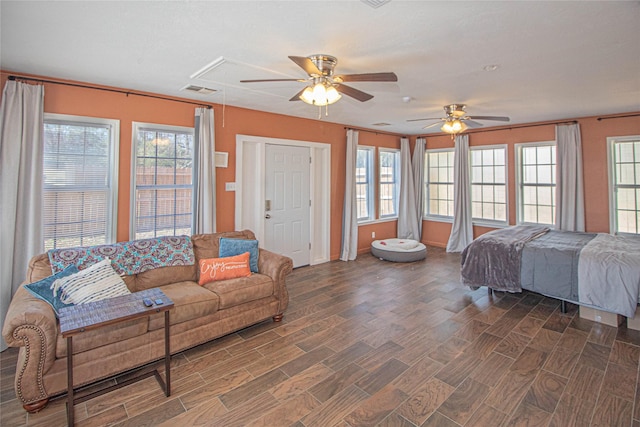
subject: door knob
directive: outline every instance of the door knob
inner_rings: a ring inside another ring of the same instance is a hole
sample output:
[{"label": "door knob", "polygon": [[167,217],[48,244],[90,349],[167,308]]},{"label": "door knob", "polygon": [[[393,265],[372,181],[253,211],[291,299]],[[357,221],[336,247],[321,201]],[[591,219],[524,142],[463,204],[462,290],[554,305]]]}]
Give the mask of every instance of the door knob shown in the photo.
[{"label": "door knob", "polygon": [[271,217],[271,215],[269,214],[265,214],[265,218],[268,219],[272,218]]}]

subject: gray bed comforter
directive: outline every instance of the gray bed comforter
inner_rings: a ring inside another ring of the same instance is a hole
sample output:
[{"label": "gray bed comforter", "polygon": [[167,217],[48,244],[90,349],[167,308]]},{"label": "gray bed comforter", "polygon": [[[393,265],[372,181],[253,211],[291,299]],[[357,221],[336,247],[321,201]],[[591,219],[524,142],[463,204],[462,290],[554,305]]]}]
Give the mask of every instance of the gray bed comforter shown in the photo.
[{"label": "gray bed comforter", "polygon": [[581,251],[597,234],[591,233],[585,233],[554,230],[550,230],[549,232],[527,243],[522,251],[521,282],[522,288],[555,298],[574,302],[578,302],[578,268]]},{"label": "gray bed comforter", "polygon": [[521,225],[492,231],[483,235],[476,239],[463,250],[461,258],[461,275],[463,284],[474,287],[479,286],[489,286],[495,290],[514,292],[521,292],[521,254],[525,244],[549,231],[549,227],[534,225]]},{"label": "gray bed comforter", "polygon": [[636,312],[640,290],[640,236],[614,236],[607,234],[599,234],[587,244],[582,251],[578,268],[579,292],[579,303],[588,305],[633,318]]}]

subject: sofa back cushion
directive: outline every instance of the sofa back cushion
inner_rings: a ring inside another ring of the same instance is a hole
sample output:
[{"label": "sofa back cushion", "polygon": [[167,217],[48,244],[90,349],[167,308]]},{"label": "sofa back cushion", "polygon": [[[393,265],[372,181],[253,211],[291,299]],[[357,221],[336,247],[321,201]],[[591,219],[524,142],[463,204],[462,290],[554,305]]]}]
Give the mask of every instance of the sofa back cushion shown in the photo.
[{"label": "sofa back cushion", "polygon": [[186,281],[196,281],[198,266],[196,265],[192,265],[190,266],[175,266],[155,268],[136,275],[136,291],[140,291],[156,287],[160,287],[174,283]]},{"label": "sofa back cushion", "polygon": [[255,240],[255,234],[249,230],[244,230],[242,231],[234,231],[209,234],[198,234],[192,236],[192,242],[196,259],[196,263],[197,265],[200,259],[213,258],[219,258],[219,240],[221,237],[239,239],[246,239]]}]

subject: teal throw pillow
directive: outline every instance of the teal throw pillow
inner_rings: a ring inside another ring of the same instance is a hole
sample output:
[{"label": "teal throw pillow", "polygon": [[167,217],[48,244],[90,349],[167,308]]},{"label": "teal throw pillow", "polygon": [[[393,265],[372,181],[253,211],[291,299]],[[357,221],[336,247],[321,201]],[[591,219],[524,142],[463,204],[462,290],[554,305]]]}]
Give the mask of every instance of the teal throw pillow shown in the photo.
[{"label": "teal throw pillow", "polygon": [[239,255],[249,251],[250,257],[249,263],[251,272],[258,273],[259,244],[257,240],[238,239],[228,238],[220,238],[219,245],[219,257],[226,257]]},{"label": "teal throw pillow", "polygon": [[24,286],[31,294],[51,305],[57,317],[61,308],[73,305],[64,303],[60,300],[60,296],[54,298],[52,286],[56,280],[79,272],[78,268],[75,265],[71,265],[54,275],[48,277],[36,282],[28,284]]}]

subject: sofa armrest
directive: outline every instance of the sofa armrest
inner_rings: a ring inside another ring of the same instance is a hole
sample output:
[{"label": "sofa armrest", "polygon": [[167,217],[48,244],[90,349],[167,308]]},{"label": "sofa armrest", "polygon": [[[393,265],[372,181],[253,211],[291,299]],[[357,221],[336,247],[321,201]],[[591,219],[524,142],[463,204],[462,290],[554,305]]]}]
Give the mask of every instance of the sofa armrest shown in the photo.
[{"label": "sofa armrest", "polygon": [[275,253],[261,248],[259,251],[258,268],[260,273],[271,277],[274,283],[274,292],[279,302],[279,309],[278,313],[281,314],[286,310],[289,302],[289,297],[285,281],[286,276],[292,272],[293,264],[291,258],[281,255]]},{"label": "sofa armrest", "polygon": [[43,383],[43,376],[52,366],[55,360],[57,331],[57,319],[51,306],[45,302],[31,295],[22,285],[14,295],[8,309],[2,331],[2,335],[8,345],[12,347],[22,347],[16,370],[15,387],[19,398],[24,404],[48,398]]}]

